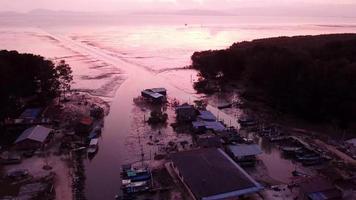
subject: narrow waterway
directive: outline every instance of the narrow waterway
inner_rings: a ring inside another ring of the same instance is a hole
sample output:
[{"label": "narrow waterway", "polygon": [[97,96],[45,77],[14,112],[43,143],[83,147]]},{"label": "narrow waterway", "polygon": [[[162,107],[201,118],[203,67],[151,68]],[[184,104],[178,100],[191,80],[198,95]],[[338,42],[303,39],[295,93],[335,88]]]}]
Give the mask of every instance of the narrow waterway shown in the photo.
[{"label": "narrow waterway", "polygon": [[[140,95],[141,90],[152,87],[165,87],[168,91],[169,98],[174,98],[181,102],[192,102],[201,97],[193,92],[192,88],[180,87],[182,85],[192,85],[192,83],[186,83],[189,79],[178,77],[196,77],[196,72],[192,70],[179,70],[174,72],[177,76],[169,80],[160,73],[156,73],[145,68],[127,62],[103,50],[96,48],[59,36],[54,36],[72,49],[89,55],[94,58],[104,61],[119,68],[123,72],[127,78],[116,92],[115,96],[112,100],[109,115],[105,118],[103,131],[99,143],[99,150],[95,157],[91,160],[86,160],[86,181],[85,189],[87,198],[92,200],[101,199],[113,199],[115,195],[119,193],[121,184],[120,173],[120,169],[121,165],[137,161],[141,159],[141,150],[145,151],[145,159],[151,158],[151,151],[155,151],[154,147],[150,147],[144,139],[146,132],[153,131],[143,123],[144,115],[150,112],[140,110],[134,103],[133,99]],[[265,162],[267,169],[271,176],[277,175],[276,178],[283,182],[290,177],[290,172],[293,168],[293,164],[286,160],[282,159],[279,153],[276,149],[269,151],[264,147],[265,153],[261,156],[261,160]],[[207,109],[211,111],[222,121],[231,126],[239,127],[238,126],[235,116],[228,115],[214,107],[208,105]],[[165,136],[176,135],[169,125],[159,130],[164,132]],[[174,118],[171,111],[169,122],[173,122]]]}]

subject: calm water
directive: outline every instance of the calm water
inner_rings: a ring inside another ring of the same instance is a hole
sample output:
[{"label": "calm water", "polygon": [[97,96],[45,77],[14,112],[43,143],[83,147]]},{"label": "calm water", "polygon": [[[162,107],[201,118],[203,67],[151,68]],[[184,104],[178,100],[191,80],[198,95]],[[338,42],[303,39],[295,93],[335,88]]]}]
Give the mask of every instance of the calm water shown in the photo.
[{"label": "calm water", "polygon": [[[132,100],[139,95],[142,89],[152,87],[167,87],[169,97],[178,99],[182,102],[191,102],[201,96],[196,95],[192,87],[192,80],[196,79],[196,71],[181,69],[190,64],[190,56],[194,51],[201,50],[225,48],[237,41],[247,40],[266,37],[286,35],[298,35],[345,32],[356,32],[355,19],[335,19],[331,18],[317,19],[300,18],[277,20],[272,18],[264,19],[241,17],[183,17],[178,19],[174,17],[150,17],[142,20],[129,18],[102,19],[102,23],[95,20],[76,19],[72,22],[62,22],[53,19],[53,23],[36,19],[30,23],[20,22],[16,19],[8,19],[0,18],[0,47],[4,49],[12,49],[39,54],[56,60],[65,58],[73,68],[75,81],[73,87],[79,90],[86,91],[94,95],[100,96],[111,102],[111,109],[109,114],[106,118],[103,133],[99,143],[99,152],[92,160],[86,162],[86,191],[88,199],[112,199],[120,189],[120,168],[122,164],[139,160],[141,147],[145,153],[145,157],[149,158],[150,153],[155,152],[158,147],[146,145],[151,135],[164,143],[171,141],[187,140],[188,136],[183,134],[178,135],[173,132],[170,126],[160,128],[161,135],[155,130],[142,123],[143,117],[148,115],[149,111],[141,109],[134,105]],[[262,157],[269,172],[276,175],[276,179],[285,182],[294,166],[291,162],[281,159],[279,153],[260,142],[266,151]],[[226,122],[236,125],[236,120],[210,106],[211,110]],[[173,110],[167,108],[170,115],[170,122],[175,121],[172,117]]]}]

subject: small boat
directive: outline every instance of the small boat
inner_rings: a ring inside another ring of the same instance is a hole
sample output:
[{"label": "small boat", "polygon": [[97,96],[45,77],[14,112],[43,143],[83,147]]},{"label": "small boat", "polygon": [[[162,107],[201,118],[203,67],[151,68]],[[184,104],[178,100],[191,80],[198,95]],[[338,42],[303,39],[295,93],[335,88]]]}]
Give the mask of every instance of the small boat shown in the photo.
[{"label": "small boat", "polygon": [[89,146],[87,150],[88,154],[93,154],[97,152],[98,148],[98,138],[93,138],[95,139],[91,139]]},{"label": "small boat", "polygon": [[303,148],[301,147],[283,147],[282,150],[284,153],[291,154],[289,153],[294,154],[299,150]]},{"label": "small boat", "polygon": [[128,179],[132,181],[133,182],[138,181],[142,181],[149,180],[151,177],[150,171],[147,169],[142,169],[134,170],[132,169],[127,171],[122,174],[123,179]]},{"label": "small boat", "polygon": [[298,155],[296,156],[298,161],[309,161],[316,160],[320,160],[320,156],[319,155],[301,156]]},{"label": "small boat", "polygon": [[144,183],[148,185],[149,183],[149,181],[148,180],[142,181],[133,181],[129,179],[123,179],[122,182],[121,188],[122,186],[122,188],[134,186],[141,185],[145,184]]},{"label": "small boat", "polygon": [[129,194],[143,192],[147,191],[151,188],[150,187],[149,181],[142,181],[138,182],[132,182],[122,186],[122,189],[124,193],[128,193]]}]

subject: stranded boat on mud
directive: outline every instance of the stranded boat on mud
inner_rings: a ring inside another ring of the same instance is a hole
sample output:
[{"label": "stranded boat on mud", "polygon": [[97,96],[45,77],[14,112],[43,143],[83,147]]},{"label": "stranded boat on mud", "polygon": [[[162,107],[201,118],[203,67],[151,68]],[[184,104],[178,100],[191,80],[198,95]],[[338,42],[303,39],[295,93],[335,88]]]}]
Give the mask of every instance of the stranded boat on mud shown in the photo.
[{"label": "stranded boat on mud", "polygon": [[127,194],[131,194],[136,193],[147,191],[151,188],[151,173],[148,167],[141,167],[135,168],[130,165],[123,165],[121,174],[122,180],[122,191]]},{"label": "stranded boat on mud", "polygon": [[125,180],[130,180],[132,182],[138,181],[142,181],[149,180],[151,178],[151,174],[149,170],[150,169],[143,167],[145,168],[135,168],[137,169],[132,168],[124,170],[123,171],[121,174],[123,180],[123,184],[127,181]]},{"label": "stranded boat on mud", "polygon": [[302,147],[283,147],[282,150],[285,155],[294,156],[295,156],[295,155],[298,151],[302,150]]},{"label": "stranded boat on mud", "polygon": [[150,188],[150,181],[145,181],[131,182],[130,180],[126,180],[125,184],[122,185],[122,189],[124,193],[130,194],[142,192],[148,191]]}]

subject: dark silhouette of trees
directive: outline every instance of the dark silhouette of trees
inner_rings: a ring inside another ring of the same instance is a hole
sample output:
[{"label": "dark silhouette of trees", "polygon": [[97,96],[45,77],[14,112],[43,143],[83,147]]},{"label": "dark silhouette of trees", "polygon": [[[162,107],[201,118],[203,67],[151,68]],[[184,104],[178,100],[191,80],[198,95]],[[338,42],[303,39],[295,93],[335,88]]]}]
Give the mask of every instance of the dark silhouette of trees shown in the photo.
[{"label": "dark silhouette of trees", "polygon": [[60,92],[65,94],[66,92],[70,91],[71,87],[71,83],[73,80],[72,71],[70,66],[63,60],[61,60],[56,67],[57,75],[57,79],[59,82],[59,88]]},{"label": "dark silhouette of trees", "polygon": [[243,95],[247,97],[260,97],[257,99],[263,99],[275,108],[286,112],[295,114],[307,119],[317,121],[336,121],[342,127],[347,127],[348,122],[356,120],[356,34],[334,34],[330,35],[285,37],[254,40],[250,42],[242,42],[234,44],[226,50],[195,52],[192,57],[192,67],[198,70],[200,76],[199,83],[195,83],[195,88],[199,91],[205,91],[205,86],[211,83],[218,84],[220,88],[232,81],[237,81],[247,89]]},{"label": "dark silhouette of trees", "polygon": [[0,119],[10,115],[14,115],[18,110],[22,108],[24,100],[30,97],[36,97],[36,103],[40,105],[44,105],[62,92],[70,89],[70,82],[72,81],[71,68],[62,60],[57,66],[51,61],[37,55],[27,54],[21,54],[16,51],[10,51],[2,50],[0,53]]}]

